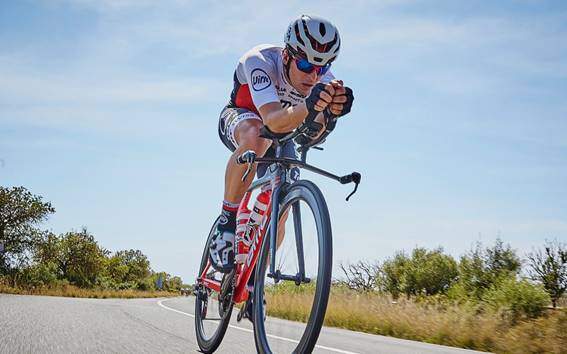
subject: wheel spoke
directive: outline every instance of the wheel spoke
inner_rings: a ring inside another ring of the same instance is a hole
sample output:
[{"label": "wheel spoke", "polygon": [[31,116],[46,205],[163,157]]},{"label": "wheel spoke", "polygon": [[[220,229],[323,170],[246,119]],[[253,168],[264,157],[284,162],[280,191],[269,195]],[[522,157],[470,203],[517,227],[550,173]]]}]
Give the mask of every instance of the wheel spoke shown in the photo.
[{"label": "wheel spoke", "polygon": [[[257,266],[258,270],[253,303],[262,305],[253,307],[255,327],[255,340],[260,352],[308,352],[312,351],[322,326],[330,289],[332,258],[332,247],[330,223],[326,206],[319,191],[313,184],[304,181],[294,184],[283,198],[279,215],[284,219],[288,212],[292,217],[285,221],[285,237],[274,237],[279,243],[274,259],[270,256],[268,240],[263,244]],[[264,314],[298,322],[292,326],[286,321],[269,318],[263,322]],[[270,261],[277,265],[275,272],[271,275],[269,267]],[[292,341],[281,341],[276,338],[284,337]]]}]

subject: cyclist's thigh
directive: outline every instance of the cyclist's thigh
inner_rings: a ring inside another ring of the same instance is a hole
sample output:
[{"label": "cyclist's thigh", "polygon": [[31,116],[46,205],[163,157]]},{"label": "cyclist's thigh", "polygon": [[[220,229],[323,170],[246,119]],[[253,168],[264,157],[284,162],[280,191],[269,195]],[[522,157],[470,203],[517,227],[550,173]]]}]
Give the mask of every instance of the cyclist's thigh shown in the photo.
[{"label": "cyclist's thigh", "polygon": [[[239,145],[237,140],[238,133],[250,125],[257,126],[258,130],[262,125],[262,119],[255,113],[246,109],[233,107],[225,107],[220,115],[218,130],[220,139],[229,150],[234,151]],[[245,125],[241,123],[246,122]]]}]

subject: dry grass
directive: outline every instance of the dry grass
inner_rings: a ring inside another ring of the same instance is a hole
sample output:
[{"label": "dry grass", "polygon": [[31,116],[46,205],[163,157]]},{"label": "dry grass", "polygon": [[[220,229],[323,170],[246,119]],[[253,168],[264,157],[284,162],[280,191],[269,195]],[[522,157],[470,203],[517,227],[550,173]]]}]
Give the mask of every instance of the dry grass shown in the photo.
[{"label": "dry grass", "polygon": [[[359,331],[458,347],[502,353],[567,353],[567,312],[562,310],[551,311],[545,316],[536,320],[526,321],[513,325],[498,313],[483,313],[477,306],[449,304],[434,300],[418,302],[403,299],[394,303],[389,297],[377,294],[360,294],[340,289],[333,289],[325,318],[325,325]],[[269,315],[297,321],[305,321],[310,305],[307,294],[285,292],[267,293],[268,311]]]},{"label": "dry grass", "polygon": [[22,288],[15,288],[4,285],[0,283],[0,293],[30,295],[57,296],[66,297],[89,298],[97,298],[101,299],[112,298],[143,298],[170,297],[179,296],[179,292],[153,291],[125,290],[110,290],[88,289],[83,289],[70,285],[66,285],[54,288],[46,287],[28,289]]}]

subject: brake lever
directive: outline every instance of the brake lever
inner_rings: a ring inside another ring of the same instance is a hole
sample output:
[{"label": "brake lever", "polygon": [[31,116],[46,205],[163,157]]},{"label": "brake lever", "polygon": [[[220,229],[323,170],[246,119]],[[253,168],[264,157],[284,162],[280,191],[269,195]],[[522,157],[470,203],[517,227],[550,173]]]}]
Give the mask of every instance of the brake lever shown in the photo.
[{"label": "brake lever", "polygon": [[251,163],[248,163],[248,167],[242,178],[242,182],[244,182],[251,171],[252,169],[253,163],[249,162]]},{"label": "brake lever", "polygon": [[242,178],[242,182],[244,182],[248,176],[252,169],[253,163],[254,163],[256,159],[256,155],[255,151],[251,150],[247,150],[241,155],[236,157],[236,163],[239,164],[248,163],[248,167]]},{"label": "brake lever", "polygon": [[357,192],[358,186],[360,184],[356,183],[355,182],[355,187],[353,191],[346,197],[346,201],[349,201],[349,198]]},{"label": "brake lever", "polygon": [[353,191],[346,197],[346,201],[349,201],[349,198],[357,192],[358,186],[361,180],[361,174],[356,172],[354,172],[351,174],[352,182],[355,183],[355,187]]}]

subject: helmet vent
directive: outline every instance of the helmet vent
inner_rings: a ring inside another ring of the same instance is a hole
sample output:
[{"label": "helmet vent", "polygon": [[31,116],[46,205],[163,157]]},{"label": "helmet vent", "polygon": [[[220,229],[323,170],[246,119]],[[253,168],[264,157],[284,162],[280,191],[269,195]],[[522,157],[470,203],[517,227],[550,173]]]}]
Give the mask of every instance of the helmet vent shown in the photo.
[{"label": "helmet vent", "polygon": [[322,37],[324,37],[326,33],[326,28],[324,24],[322,23],[320,23],[319,27],[319,31]]},{"label": "helmet vent", "polygon": [[305,43],[301,37],[298,23],[296,23],[294,27],[295,31],[296,38],[298,42],[305,46]]}]

